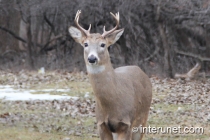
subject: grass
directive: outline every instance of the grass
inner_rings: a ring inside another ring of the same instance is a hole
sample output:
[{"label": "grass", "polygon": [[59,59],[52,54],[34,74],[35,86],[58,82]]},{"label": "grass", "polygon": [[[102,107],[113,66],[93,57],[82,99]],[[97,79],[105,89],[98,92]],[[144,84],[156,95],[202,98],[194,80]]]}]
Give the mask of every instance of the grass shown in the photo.
[{"label": "grass", "polygon": [[94,138],[89,136],[84,137],[72,136],[64,135],[57,133],[41,133],[33,131],[30,131],[26,129],[23,129],[15,127],[4,127],[0,126],[0,140],[64,140],[68,138],[71,140],[98,140],[98,138]]},{"label": "grass", "polygon": [[[183,112],[192,111],[194,111],[195,105],[190,105],[178,104],[180,105],[170,104],[170,105],[163,103],[152,104],[152,106],[156,112],[161,111],[161,113],[156,113],[156,115],[150,115],[148,120],[147,125],[149,125],[152,127],[164,127],[162,128],[169,127],[179,127],[179,125],[182,129],[185,127],[192,127],[190,126],[199,127],[203,127],[204,129],[204,134],[173,134],[175,135],[169,134],[152,134],[146,135],[146,139],[153,138],[158,138],[162,140],[209,140],[210,134],[208,131],[210,130],[210,124],[204,126],[195,120],[194,120],[193,116],[182,115]],[[180,110],[177,109],[180,108]]]},{"label": "grass", "polygon": [[0,139],[3,140],[62,140],[65,136],[54,134],[40,133],[32,131],[30,131],[26,129],[20,129],[22,128],[17,129],[16,127],[1,127],[0,134]]},{"label": "grass", "polygon": [[[64,117],[50,117],[46,119],[42,122],[37,124],[35,120],[33,124],[37,125],[37,127],[45,127],[49,124],[54,124],[58,126],[70,126],[72,130],[77,129],[77,124],[79,121],[83,124],[81,128],[83,132],[83,136],[75,136],[74,134],[68,135],[59,131],[41,132],[35,129],[30,129],[24,126],[23,122],[16,122],[16,125],[2,124],[0,122],[0,140],[65,140],[65,138],[70,138],[70,140],[99,140],[99,138],[92,137],[92,136],[87,129],[92,128],[95,121],[95,117],[73,118],[70,116],[66,116]],[[198,122],[190,115],[183,114],[183,112],[195,112],[195,105],[175,104],[168,104],[164,103],[164,100],[167,96],[168,88],[158,93],[153,90],[153,97],[161,101],[152,105],[153,109],[157,113],[151,113],[148,120],[147,125],[154,127],[159,126],[157,127],[178,126],[201,126],[202,124]],[[93,98],[92,89],[90,85],[87,81],[78,79],[69,81],[64,79],[64,80],[55,81],[51,82],[43,82],[40,84],[34,84],[30,85],[30,89],[38,91],[32,94],[40,94],[47,93],[42,91],[44,89],[70,89],[70,92],[63,92],[53,91],[49,94],[57,95],[66,94],[72,96],[83,97],[88,91],[90,94],[90,98]],[[144,138],[144,140],[152,140],[153,138],[157,140],[209,140],[210,134],[210,124],[206,123],[204,127],[205,131],[205,135],[197,135],[193,134],[185,135],[156,134],[147,134]],[[0,115],[8,112],[13,113],[20,113],[27,116],[31,114],[34,114],[38,116],[41,116],[47,112],[49,113],[55,113],[59,114],[63,113],[58,111],[52,110],[38,109],[30,110],[18,108],[12,105],[5,106],[0,99]],[[9,80],[0,77],[0,83]]]},{"label": "grass", "polygon": [[[64,140],[68,138],[70,138],[70,140],[99,140],[99,138],[98,138],[87,136],[80,137],[76,136],[72,136],[64,135],[57,133],[41,133],[33,131],[30,131],[26,129],[24,129],[13,127],[1,127],[0,125],[0,139],[3,140]],[[209,140],[209,137],[207,136],[190,136],[184,135],[186,136],[172,135],[159,135],[159,138],[156,140]],[[152,134],[148,135],[145,136],[144,140],[150,140],[153,138],[157,138],[157,135],[153,135]]]}]

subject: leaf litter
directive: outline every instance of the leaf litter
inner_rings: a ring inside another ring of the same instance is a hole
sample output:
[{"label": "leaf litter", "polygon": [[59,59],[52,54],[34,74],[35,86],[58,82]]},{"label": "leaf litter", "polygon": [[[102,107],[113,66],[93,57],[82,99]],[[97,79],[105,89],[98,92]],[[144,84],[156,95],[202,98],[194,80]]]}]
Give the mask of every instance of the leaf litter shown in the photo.
[{"label": "leaf litter", "polygon": [[[20,89],[37,89],[41,90],[46,88],[53,89],[52,87],[56,87],[58,89],[69,89],[71,86],[71,92],[79,93],[80,92],[84,92],[84,95],[77,99],[59,100],[50,100],[46,101],[42,100],[18,101],[14,101],[0,100],[0,126],[7,127],[25,128],[31,131],[34,131],[42,133],[57,133],[72,136],[70,135],[81,137],[89,136],[90,137],[98,137],[95,118],[95,102],[93,96],[88,96],[93,94],[92,91],[86,89],[91,88],[88,82],[88,76],[84,73],[70,73],[63,71],[46,72],[45,74],[40,74],[36,72],[31,72],[22,70],[22,71],[16,73],[12,72],[0,72],[0,85],[14,85],[15,88]],[[183,137],[186,139],[208,139],[210,135],[210,79],[201,80],[185,81],[170,79],[161,79],[156,77],[152,77],[151,80],[153,87],[153,99],[147,125],[154,126],[198,126],[203,127],[205,131],[203,135],[174,135],[176,136],[156,134],[158,135],[146,135],[146,139],[152,139],[156,140],[163,139],[183,139]],[[75,85],[71,85],[72,82],[76,82],[88,85],[86,86],[75,87]],[[63,91],[55,93],[61,95]],[[79,89],[84,88],[84,90]],[[58,84],[58,86],[54,85]]]}]

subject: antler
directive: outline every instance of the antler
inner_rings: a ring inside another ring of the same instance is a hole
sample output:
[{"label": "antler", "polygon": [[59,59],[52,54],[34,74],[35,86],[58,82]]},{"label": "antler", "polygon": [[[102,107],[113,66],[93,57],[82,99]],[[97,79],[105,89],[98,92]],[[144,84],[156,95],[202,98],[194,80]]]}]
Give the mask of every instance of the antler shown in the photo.
[{"label": "antler", "polygon": [[78,20],[79,22],[79,17],[81,13],[81,10],[78,10],[75,17],[75,23],[79,29],[85,33],[87,35],[85,36],[90,36],[91,23],[88,30],[86,30],[79,25]]},{"label": "antler", "polygon": [[119,12],[114,15],[112,12],[109,13],[115,18],[116,22],[117,23],[115,27],[109,31],[107,31],[106,32],[105,27],[104,25],[102,37],[104,37],[110,34],[116,30],[119,25],[119,21],[120,17],[119,16]]}]

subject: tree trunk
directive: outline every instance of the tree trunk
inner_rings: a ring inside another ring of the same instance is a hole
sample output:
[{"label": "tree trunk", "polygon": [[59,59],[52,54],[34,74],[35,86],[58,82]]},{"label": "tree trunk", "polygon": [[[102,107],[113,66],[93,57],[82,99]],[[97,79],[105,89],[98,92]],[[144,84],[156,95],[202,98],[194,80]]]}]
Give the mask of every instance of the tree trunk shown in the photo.
[{"label": "tree trunk", "polygon": [[164,69],[166,76],[167,77],[171,77],[171,78],[173,77],[171,64],[170,61],[170,49],[166,35],[166,34],[163,28],[163,24],[164,23],[160,22],[158,23],[158,27],[162,43],[162,45],[164,49]]},{"label": "tree trunk", "polygon": [[30,69],[34,69],[33,52],[32,54],[32,40],[31,25],[31,15],[29,15],[27,19],[26,27],[27,25],[26,30],[27,28],[27,59],[28,65]]}]

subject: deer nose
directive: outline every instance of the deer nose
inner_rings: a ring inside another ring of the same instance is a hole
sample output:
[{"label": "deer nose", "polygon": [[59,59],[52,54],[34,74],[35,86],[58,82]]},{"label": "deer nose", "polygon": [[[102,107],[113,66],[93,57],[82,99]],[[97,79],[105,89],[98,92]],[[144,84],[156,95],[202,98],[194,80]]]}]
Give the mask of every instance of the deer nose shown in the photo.
[{"label": "deer nose", "polygon": [[95,63],[97,60],[97,58],[93,55],[89,56],[88,59],[89,63]]}]

